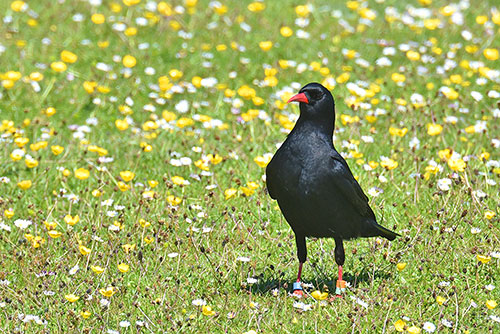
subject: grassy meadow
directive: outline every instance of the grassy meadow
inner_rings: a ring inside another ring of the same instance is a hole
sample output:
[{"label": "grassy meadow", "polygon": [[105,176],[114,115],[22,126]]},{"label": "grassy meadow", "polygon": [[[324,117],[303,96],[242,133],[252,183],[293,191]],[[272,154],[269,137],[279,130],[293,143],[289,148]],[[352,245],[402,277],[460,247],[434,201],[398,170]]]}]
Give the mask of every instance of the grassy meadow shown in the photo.
[{"label": "grassy meadow", "polygon": [[[495,1],[438,0],[302,1],[108,0],[10,1],[0,1],[0,330],[4,333],[454,333],[500,333],[500,227],[499,223],[500,143],[500,5]],[[335,147],[346,159],[365,192],[381,224],[401,234],[394,242],[376,238],[347,241],[344,273],[349,286],[343,298],[333,298],[337,276],[333,239],[308,239],[309,258],[304,267],[307,297],[299,300],[290,295],[298,264],[293,233],[266,191],[264,168],[299,116],[298,105],[284,103],[304,85],[315,80],[331,90],[336,102]]]}]

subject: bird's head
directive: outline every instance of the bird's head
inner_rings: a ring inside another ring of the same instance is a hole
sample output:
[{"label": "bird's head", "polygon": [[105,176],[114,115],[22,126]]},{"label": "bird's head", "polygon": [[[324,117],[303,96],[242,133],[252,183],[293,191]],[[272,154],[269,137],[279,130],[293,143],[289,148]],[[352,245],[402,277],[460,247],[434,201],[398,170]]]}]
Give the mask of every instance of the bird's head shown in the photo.
[{"label": "bird's head", "polygon": [[295,101],[300,102],[300,108],[301,116],[305,119],[312,119],[323,122],[333,123],[335,119],[335,109],[334,100],[329,90],[319,83],[310,83],[303,87],[302,87],[298,94],[295,95],[290,98],[287,103]]}]

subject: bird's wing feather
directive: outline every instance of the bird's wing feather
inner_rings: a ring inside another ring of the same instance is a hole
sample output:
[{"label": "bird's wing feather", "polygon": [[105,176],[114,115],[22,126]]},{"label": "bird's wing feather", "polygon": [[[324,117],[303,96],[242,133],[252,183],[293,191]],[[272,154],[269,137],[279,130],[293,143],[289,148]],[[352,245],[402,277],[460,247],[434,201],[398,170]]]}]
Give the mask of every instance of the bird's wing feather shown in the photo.
[{"label": "bird's wing feather", "polygon": [[274,178],[269,176],[271,174],[269,169],[267,169],[266,172],[266,184],[267,190],[269,194],[272,199],[276,199],[276,195],[274,189],[274,184],[273,182]]},{"label": "bird's wing feather", "polygon": [[333,174],[330,178],[335,188],[342,193],[345,197],[362,216],[374,218],[374,214],[368,203],[368,198],[364,193],[361,187],[352,174],[345,160],[338,154],[332,156],[333,167],[332,170]]}]

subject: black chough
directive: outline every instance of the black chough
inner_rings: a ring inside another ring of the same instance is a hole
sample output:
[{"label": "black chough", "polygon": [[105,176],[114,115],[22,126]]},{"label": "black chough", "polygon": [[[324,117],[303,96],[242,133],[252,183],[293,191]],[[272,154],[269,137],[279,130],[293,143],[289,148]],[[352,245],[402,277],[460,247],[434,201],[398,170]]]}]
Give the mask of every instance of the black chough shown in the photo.
[{"label": "black chough", "polygon": [[339,277],[337,283],[337,295],[344,289],[345,283],[342,279],[342,268],[345,258],[343,241],[359,237],[371,237],[380,236],[392,240],[399,235],[378,224],[375,216],[362,189],[352,174],[345,160],[336,150],[332,141],[335,119],[335,111],[334,100],[330,92],[319,83],[310,83],[302,88],[297,95],[293,96],[288,102],[296,101],[300,102],[300,116],[287,138],[275,154],[266,169],[266,179],[268,192],[272,198],[276,199],[285,218],[295,233],[299,266],[297,281],[294,285],[294,294],[303,295],[300,282],[302,267],[307,258],[306,237],[335,238],[335,260],[339,267]]}]

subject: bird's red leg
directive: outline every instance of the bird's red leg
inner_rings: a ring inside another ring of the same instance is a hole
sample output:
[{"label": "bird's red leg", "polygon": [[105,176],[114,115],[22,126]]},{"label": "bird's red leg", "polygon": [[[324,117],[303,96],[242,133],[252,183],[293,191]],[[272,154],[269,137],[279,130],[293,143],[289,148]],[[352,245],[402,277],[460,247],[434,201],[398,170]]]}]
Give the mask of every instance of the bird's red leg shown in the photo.
[{"label": "bird's red leg", "polygon": [[342,278],[343,273],[343,269],[341,265],[339,265],[338,268],[338,279],[336,283],[336,296],[338,297],[342,297],[342,293],[345,291],[346,283]]},{"label": "bird's red leg", "polygon": [[293,286],[294,292],[292,293],[296,296],[301,297],[303,296],[303,290],[301,284],[301,274],[302,270],[303,262],[299,262],[299,266],[297,278],[296,282],[294,282]]}]

